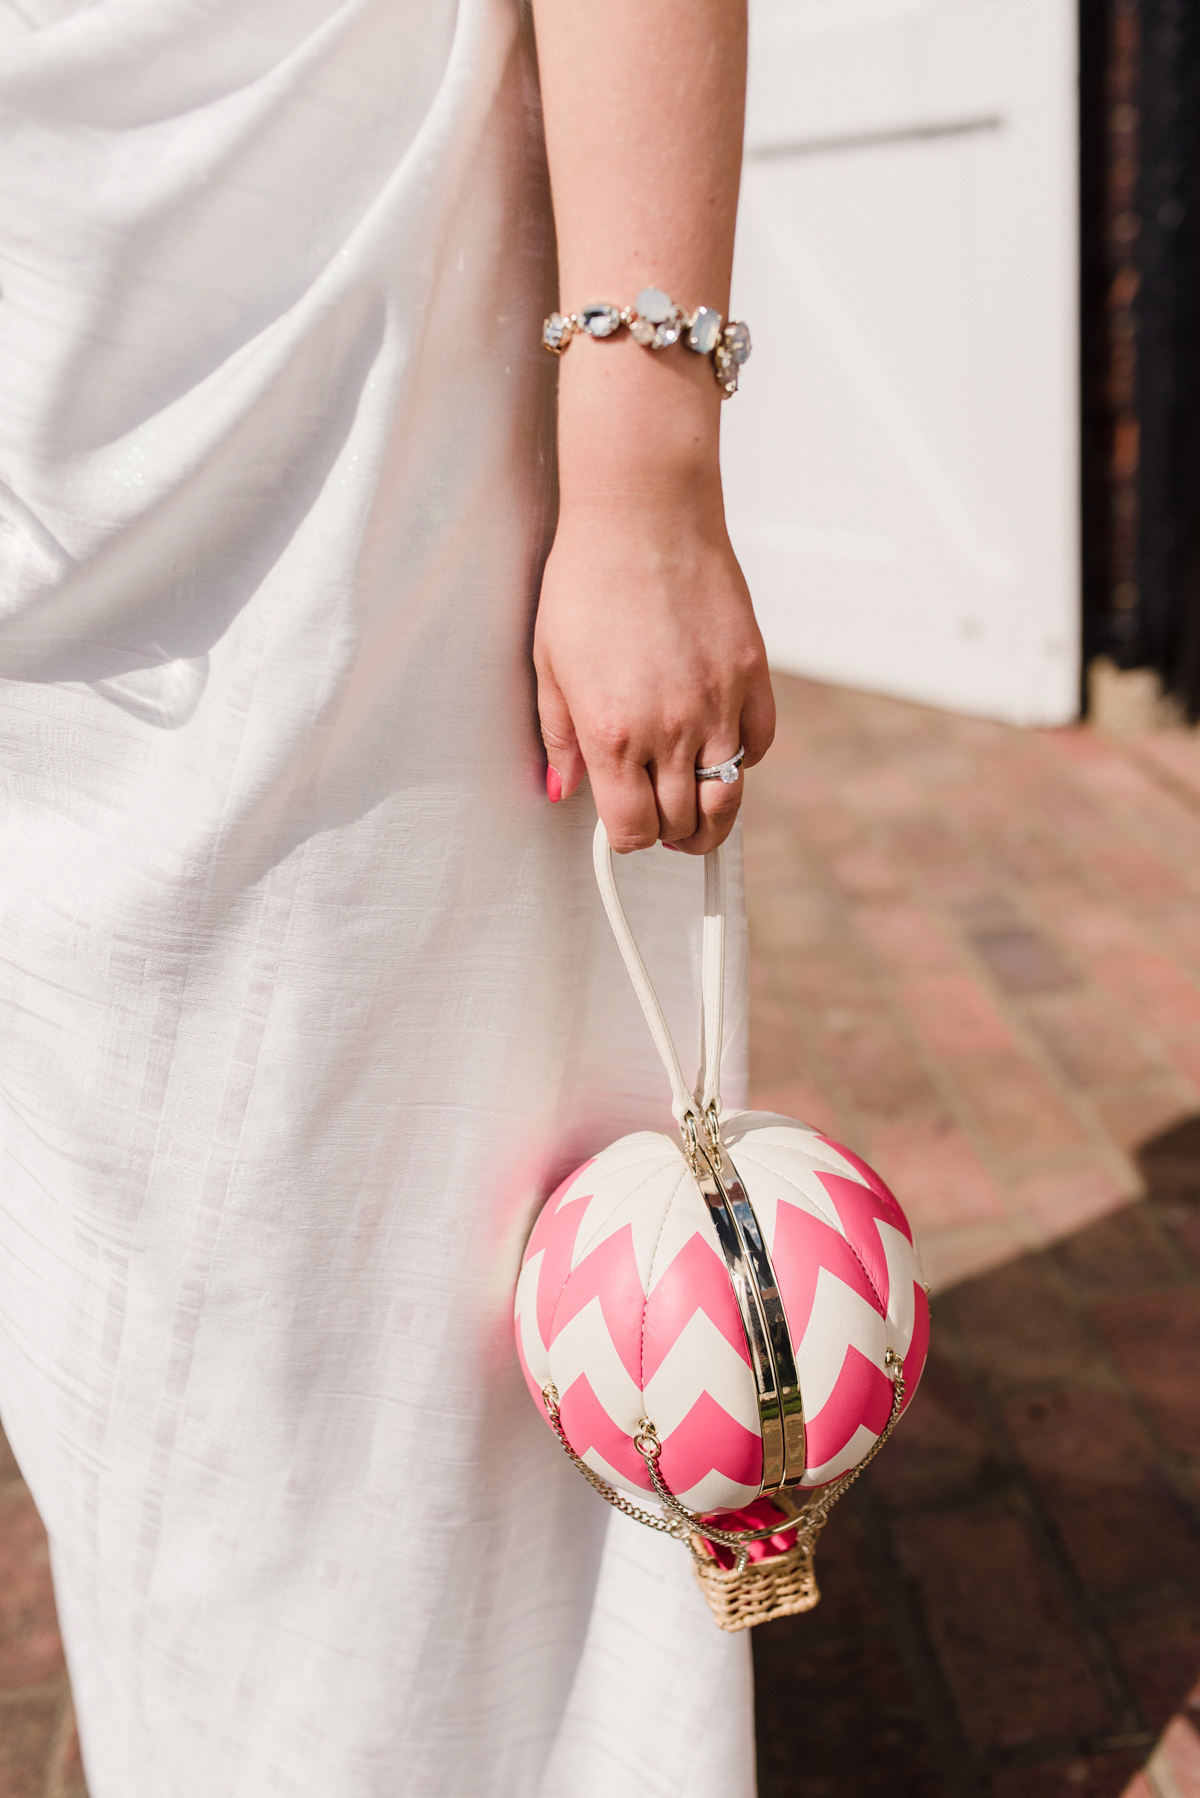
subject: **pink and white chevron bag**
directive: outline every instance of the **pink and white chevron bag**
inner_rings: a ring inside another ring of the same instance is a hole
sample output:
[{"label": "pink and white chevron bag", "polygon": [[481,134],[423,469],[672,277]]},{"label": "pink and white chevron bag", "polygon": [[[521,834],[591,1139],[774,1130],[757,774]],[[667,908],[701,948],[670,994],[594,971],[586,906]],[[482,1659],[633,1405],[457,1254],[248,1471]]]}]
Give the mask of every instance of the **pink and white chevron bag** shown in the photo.
[{"label": "pink and white chevron bag", "polygon": [[646,1130],[623,1137],[577,1169],[545,1202],[526,1247],[514,1305],[518,1351],[531,1393],[572,1460],[602,1496],[628,1515],[689,1544],[702,1588],[721,1627],[733,1629],[816,1605],[813,1548],[832,1506],[888,1437],[920,1378],[928,1341],[927,1294],[906,1216],[880,1177],[852,1152],[797,1120],[767,1113],[723,1111],[719,1091],[724,975],[725,879],[723,850],[705,857],[701,1069],[694,1092],[685,1083],[673,1040],[621,905],[603,824],[593,842],[596,873],[608,916],[671,1084],[678,1138]]}]

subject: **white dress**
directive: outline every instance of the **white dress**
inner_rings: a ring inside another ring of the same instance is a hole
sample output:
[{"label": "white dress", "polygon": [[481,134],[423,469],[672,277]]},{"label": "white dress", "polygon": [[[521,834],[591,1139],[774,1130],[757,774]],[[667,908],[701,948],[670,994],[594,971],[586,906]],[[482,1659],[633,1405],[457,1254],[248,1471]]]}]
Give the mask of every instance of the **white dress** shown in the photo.
[{"label": "white dress", "polygon": [[[553,292],[551,239],[528,22],[509,0],[0,0],[0,1004],[0,1411],[47,1525],[92,1798],[753,1798],[749,1647],[711,1624],[681,1549],[609,1512],[565,1460],[522,1388],[510,1311],[520,1248],[539,1201],[570,1166],[626,1128],[668,1123],[666,1086],[592,889],[587,798],[552,808],[545,799],[527,650],[552,501],[552,365],[537,340]],[[621,867],[648,958],[685,1041],[693,1018],[700,868],[655,850]],[[741,1000],[735,995],[730,1099],[738,1099]]]}]

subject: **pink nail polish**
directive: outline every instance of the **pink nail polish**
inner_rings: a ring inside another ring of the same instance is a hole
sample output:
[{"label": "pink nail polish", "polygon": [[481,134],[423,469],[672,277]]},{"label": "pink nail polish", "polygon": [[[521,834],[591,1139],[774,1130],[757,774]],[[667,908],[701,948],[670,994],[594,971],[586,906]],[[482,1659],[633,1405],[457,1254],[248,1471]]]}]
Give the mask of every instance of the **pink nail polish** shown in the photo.
[{"label": "pink nail polish", "polygon": [[664,841],[662,845],[665,849],[678,853],[683,853],[682,849],[676,844]]},{"label": "pink nail polish", "polygon": [[562,797],[562,785],[561,778],[557,770],[552,766],[548,766],[546,776],[546,790],[551,803],[558,803]]}]

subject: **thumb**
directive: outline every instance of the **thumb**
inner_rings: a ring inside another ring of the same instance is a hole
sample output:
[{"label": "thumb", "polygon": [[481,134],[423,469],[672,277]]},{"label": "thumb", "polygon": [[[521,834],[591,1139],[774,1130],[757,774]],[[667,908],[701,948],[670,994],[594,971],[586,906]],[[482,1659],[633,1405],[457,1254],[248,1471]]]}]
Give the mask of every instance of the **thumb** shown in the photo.
[{"label": "thumb", "polygon": [[[551,671],[544,666],[538,669],[538,706],[541,730],[548,760],[547,790],[551,799],[567,799],[575,792],[586,769],[566,700]],[[555,792],[554,774],[559,782],[559,792]]]}]

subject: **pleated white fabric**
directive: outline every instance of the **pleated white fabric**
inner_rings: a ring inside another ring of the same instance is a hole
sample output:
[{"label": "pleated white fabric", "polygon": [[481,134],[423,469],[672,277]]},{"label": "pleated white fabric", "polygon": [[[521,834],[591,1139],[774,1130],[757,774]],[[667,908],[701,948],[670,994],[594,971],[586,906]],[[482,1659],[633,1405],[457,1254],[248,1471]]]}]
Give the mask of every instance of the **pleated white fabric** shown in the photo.
[{"label": "pleated white fabric", "polygon": [[[576,1161],[627,1129],[668,1122],[667,1088],[592,887],[589,802],[546,803],[528,658],[531,615],[552,506],[551,367],[537,337],[552,291],[550,231],[528,29],[515,0],[8,0],[0,5],[0,640],[2,1120],[0,1183],[0,1411],[47,1524],[92,1798],[752,1798],[754,1788],[748,1644],[712,1626],[680,1549],[608,1512],[566,1462],[522,1389],[509,1323],[519,1250],[541,1198]],[[695,1037],[701,868],[653,851],[621,869],[635,925],[681,1041]],[[745,993],[735,980],[727,1095],[737,1102]]]}]

